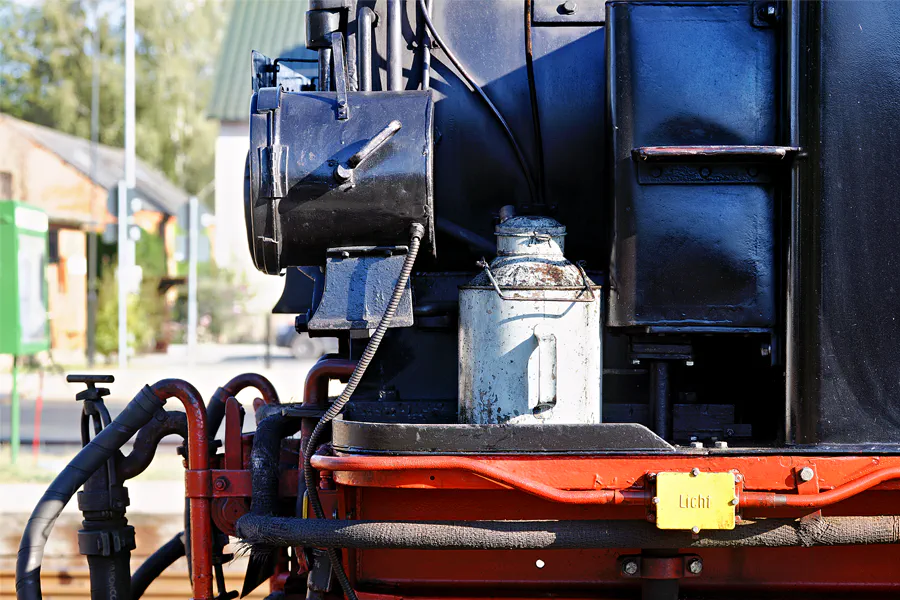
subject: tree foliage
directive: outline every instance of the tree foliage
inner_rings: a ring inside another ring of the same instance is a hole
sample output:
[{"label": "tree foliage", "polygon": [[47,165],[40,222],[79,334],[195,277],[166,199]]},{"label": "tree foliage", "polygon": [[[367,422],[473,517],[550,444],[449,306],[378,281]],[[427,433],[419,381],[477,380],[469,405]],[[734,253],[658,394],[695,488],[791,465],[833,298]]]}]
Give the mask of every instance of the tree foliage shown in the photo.
[{"label": "tree foliage", "polygon": [[[100,96],[99,135],[101,143],[121,147],[124,137],[123,3],[118,0],[41,0],[23,3],[12,0],[0,0],[0,112],[83,137],[90,138],[93,35],[95,27],[99,41]],[[135,0],[136,58],[136,132],[138,156],[163,171],[175,183],[194,194],[213,178],[215,123],[206,118],[206,107],[212,92],[213,70],[227,15],[227,0]]]}]

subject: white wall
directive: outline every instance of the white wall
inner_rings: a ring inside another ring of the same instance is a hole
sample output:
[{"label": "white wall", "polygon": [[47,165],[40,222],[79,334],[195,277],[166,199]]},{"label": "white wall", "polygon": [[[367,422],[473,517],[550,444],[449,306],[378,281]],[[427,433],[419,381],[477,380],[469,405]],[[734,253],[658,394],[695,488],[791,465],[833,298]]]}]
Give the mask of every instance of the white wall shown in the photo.
[{"label": "white wall", "polygon": [[217,264],[242,275],[248,286],[251,296],[248,300],[248,308],[260,314],[269,312],[280,297],[284,282],[282,277],[262,274],[254,267],[248,248],[244,214],[244,167],[249,144],[249,126],[247,122],[222,122],[216,144],[215,167],[215,210],[216,216],[214,254]]}]

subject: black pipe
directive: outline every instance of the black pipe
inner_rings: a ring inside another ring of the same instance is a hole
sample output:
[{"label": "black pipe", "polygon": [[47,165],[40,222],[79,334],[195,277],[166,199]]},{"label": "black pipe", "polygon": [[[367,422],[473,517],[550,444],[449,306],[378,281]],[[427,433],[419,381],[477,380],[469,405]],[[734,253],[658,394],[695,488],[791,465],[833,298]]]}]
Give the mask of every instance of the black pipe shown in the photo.
[{"label": "black pipe", "polygon": [[162,439],[169,435],[177,434],[183,438],[187,438],[187,415],[181,411],[164,411],[165,417],[161,420],[156,418],[146,426],[140,429],[133,444],[132,451],[118,462],[117,470],[120,480],[124,481],[135,477],[144,471],[149,466]]},{"label": "black pipe", "polygon": [[331,91],[331,72],[332,52],[332,48],[319,48],[318,67],[318,82],[317,87],[319,91]]},{"label": "black pipe", "polygon": [[402,9],[400,0],[387,0],[387,46],[386,50],[387,60],[387,82],[389,91],[403,91],[402,68],[402,58],[401,51],[403,38],[402,33],[401,11]]},{"label": "black pipe", "polygon": [[[281,413],[275,413],[259,422],[253,438],[250,460],[251,480],[251,514],[258,516],[268,516],[274,514],[278,497],[279,467],[282,440],[300,430],[303,419],[285,416]],[[251,552],[248,566],[241,593],[242,597],[248,594],[272,575],[275,565],[276,554],[265,548],[254,548]]]},{"label": "black pipe", "polygon": [[101,468],[141,427],[150,421],[165,402],[154,393],[149,386],[145,386],[123,410],[109,426],[105,428],[84,447],[52,482],[34,509],[26,525],[18,551],[16,567],[16,590],[18,600],[41,600],[40,571],[45,545],[55,522],[63,508],[75,493],[97,469]]},{"label": "black pipe", "polygon": [[390,522],[269,517],[245,515],[236,522],[236,533],[245,543],[282,547],[293,546],[361,549],[497,550],[636,548],[651,549],[681,548],[831,546],[900,543],[900,516],[854,517],[820,517],[797,520],[771,519],[746,522],[732,530],[709,530],[695,536],[689,531],[660,530],[650,523],[632,520],[592,521],[450,521]]},{"label": "black pipe", "polygon": [[131,600],[137,600],[141,597],[152,582],[156,579],[169,567],[179,559],[185,556],[185,545],[182,538],[183,533],[179,533],[149,556],[133,574],[131,582]]},{"label": "black pipe", "polygon": [[536,183],[540,196],[541,205],[545,204],[544,154],[540,116],[533,61],[532,10],[532,0],[524,0],[524,23],[525,45],[526,71],[529,89],[535,147],[537,156],[537,179]]},{"label": "black pipe", "polygon": [[357,56],[358,66],[357,70],[358,82],[358,87],[360,91],[372,91],[372,72],[373,30],[376,24],[376,14],[371,8],[364,6],[359,9],[357,16],[358,29],[357,36]]},{"label": "black pipe", "polygon": [[299,431],[302,422],[300,418],[286,416],[277,412],[258,423],[253,439],[250,460],[252,490],[251,503],[251,514],[263,516],[274,514],[278,496],[279,464],[282,440]]},{"label": "black pipe", "polygon": [[671,410],[669,363],[664,361],[652,361],[650,371],[651,413],[653,417],[654,432],[662,438],[667,440],[671,439]]},{"label": "black pipe", "polygon": [[[422,90],[429,90],[431,78],[431,53],[432,41],[426,27],[422,37],[423,60],[422,63]],[[426,5],[424,9],[430,17],[432,13],[432,6],[433,0],[426,0]]]},{"label": "black pipe", "polygon": [[489,241],[481,236],[442,217],[439,216],[435,218],[435,226],[437,230],[450,236],[464,243],[477,253],[481,255],[492,255],[496,253],[496,242]]}]

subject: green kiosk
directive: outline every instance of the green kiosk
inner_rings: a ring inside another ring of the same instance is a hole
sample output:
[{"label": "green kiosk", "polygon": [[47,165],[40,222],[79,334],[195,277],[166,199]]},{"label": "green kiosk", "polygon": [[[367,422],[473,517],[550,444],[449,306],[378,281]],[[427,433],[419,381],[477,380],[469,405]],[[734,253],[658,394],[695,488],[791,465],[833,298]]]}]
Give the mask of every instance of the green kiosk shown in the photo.
[{"label": "green kiosk", "polygon": [[17,460],[20,440],[19,434],[20,416],[17,387],[18,371],[18,358],[49,349],[49,339],[46,280],[45,275],[48,246],[48,217],[43,211],[19,202],[5,200],[0,202],[0,354],[9,354],[13,356],[12,371],[10,434],[11,459],[14,464]]}]

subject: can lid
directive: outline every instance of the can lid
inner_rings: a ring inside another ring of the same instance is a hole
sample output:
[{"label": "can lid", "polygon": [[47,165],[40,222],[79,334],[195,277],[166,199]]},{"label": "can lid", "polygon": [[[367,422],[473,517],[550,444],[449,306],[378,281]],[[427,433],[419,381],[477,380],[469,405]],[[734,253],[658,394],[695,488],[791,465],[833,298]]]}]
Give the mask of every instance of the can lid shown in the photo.
[{"label": "can lid", "polygon": [[557,237],[566,235],[566,227],[550,217],[538,216],[515,216],[504,221],[496,226],[495,231],[495,235],[500,236],[521,236],[525,235],[530,236],[536,233],[546,235]]}]

